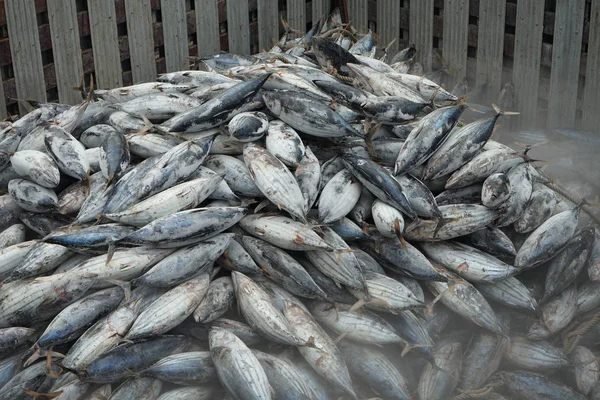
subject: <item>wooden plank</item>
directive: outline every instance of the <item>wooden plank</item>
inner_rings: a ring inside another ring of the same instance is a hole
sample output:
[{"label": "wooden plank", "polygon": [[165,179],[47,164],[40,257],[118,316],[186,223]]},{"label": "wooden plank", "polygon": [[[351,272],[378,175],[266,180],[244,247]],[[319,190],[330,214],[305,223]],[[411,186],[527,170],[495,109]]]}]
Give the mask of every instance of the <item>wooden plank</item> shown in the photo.
[{"label": "wooden plank", "polygon": [[198,56],[204,56],[216,54],[220,51],[220,42],[219,19],[217,4],[217,0],[195,0],[196,29],[197,33],[198,52]]},{"label": "wooden plank", "polygon": [[291,28],[297,30],[301,32],[305,32],[306,28],[306,15],[305,0],[287,0],[287,21]]},{"label": "wooden plank", "polygon": [[479,22],[477,52],[476,85],[478,87],[485,88],[483,95],[486,102],[489,103],[494,100],[501,91],[502,79],[503,56],[504,40],[505,18],[506,0],[479,0]]},{"label": "wooden plank", "polygon": [[557,0],[555,16],[555,28],[553,40],[553,50],[547,120],[548,128],[575,128],[577,98],[582,41],[585,0]]},{"label": "wooden plank", "polygon": [[416,1],[412,0],[410,4],[409,35],[410,43],[415,45],[417,50],[416,60],[422,64],[425,71],[426,72],[431,70],[432,62],[433,33],[433,17],[434,7],[433,0],[420,0]]},{"label": "wooden plank", "polygon": [[150,0],[125,0],[127,29],[130,52],[131,67],[133,82],[135,83],[152,81],[156,79],[156,63],[154,49],[154,44],[152,26],[152,17]]},{"label": "wooden plank", "polygon": [[259,51],[268,50],[271,48],[274,41],[278,40],[279,30],[279,23],[278,0],[258,0],[257,7],[257,13],[259,34],[258,38],[259,44]]},{"label": "wooden plank", "polygon": [[[33,1],[11,0],[5,0],[5,6],[8,32],[10,39],[10,44],[13,68],[16,81],[17,96],[22,99],[31,99],[41,101],[46,101],[46,93],[44,89],[43,70],[37,25],[35,7]],[[21,104],[19,104],[20,113],[24,113],[28,110]]]},{"label": "wooden plank", "polygon": [[348,7],[349,19],[352,24],[358,31],[362,33],[367,32],[368,28],[368,0],[354,0],[348,3]]},{"label": "wooden plank", "polygon": [[6,100],[5,93],[3,87],[3,83],[2,72],[0,68],[0,120],[4,120],[7,116]]},{"label": "wooden plank", "polygon": [[536,126],[541,55],[543,23],[544,13],[544,0],[529,0],[518,2],[517,17],[515,32],[515,44],[513,70],[513,82],[515,89],[515,102],[518,110],[521,114],[518,118],[521,126]]},{"label": "wooden plank", "polygon": [[243,0],[231,1],[227,1],[227,19],[228,35],[229,53],[250,54],[249,10],[248,5],[248,0]]},{"label": "wooden plank", "polygon": [[600,0],[592,0],[590,16],[590,28],[587,53],[587,68],[586,72],[582,116],[582,128],[591,131],[597,132],[600,125],[600,30]]},{"label": "wooden plank", "polygon": [[72,89],[79,86],[83,75],[83,70],[75,0],[48,0],[47,5],[56,75],[56,80],[59,99],[60,103],[75,104],[81,102],[82,98],[79,92]]},{"label": "wooden plank", "polygon": [[444,6],[444,10],[443,45],[442,54],[447,65],[452,74],[446,78],[448,88],[452,89],[456,83],[466,77],[468,40],[469,0],[446,0]]},{"label": "wooden plank", "polygon": [[401,2],[397,0],[379,0],[377,3],[377,33],[379,37],[378,44],[378,48],[384,48],[395,39],[394,43],[390,46],[389,51],[390,59],[398,52],[399,48],[400,22],[400,10]]},{"label": "wooden plank", "polygon": [[312,14],[311,25],[315,25],[321,18],[328,15],[330,8],[329,6],[331,2],[328,0],[312,0]]},{"label": "wooden plank", "polygon": [[96,85],[98,89],[108,89],[123,86],[121,65],[119,53],[115,6],[112,1],[104,1],[88,0],[88,11],[93,53],[94,59]]},{"label": "wooden plank", "polygon": [[166,72],[189,69],[189,62],[186,58],[189,56],[188,37],[186,7],[186,0],[161,0],[163,34],[166,64]]}]

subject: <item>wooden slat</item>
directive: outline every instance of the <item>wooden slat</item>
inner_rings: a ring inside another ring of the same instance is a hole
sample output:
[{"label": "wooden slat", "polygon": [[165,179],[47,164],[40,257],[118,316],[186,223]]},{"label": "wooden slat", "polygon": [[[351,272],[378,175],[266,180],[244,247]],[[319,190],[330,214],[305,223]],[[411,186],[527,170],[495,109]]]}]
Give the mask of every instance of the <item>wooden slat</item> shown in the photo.
[{"label": "wooden slat", "polygon": [[156,61],[154,51],[154,43],[153,36],[151,7],[150,0],[125,0],[126,15],[132,77],[134,83],[145,82],[156,80]]},{"label": "wooden slat", "polygon": [[312,14],[311,25],[315,25],[323,16],[328,16],[330,7],[329,6],[331,2],[328,0],[312,0]]},{"label": "wooden slat", "polygon": [[3,83],[2,72],[0,68],[0,120],[4,120],[7,116],[6,100],[3,85]]},{"label": "wooden slat", "polygon": [[444,7],[443,56],[452,74],[446,79],[448,88],[453,88],[456,83],[466,76],[467,59],[468,39],[469,0],[445,0]]},{"label": "wooden slat", "polygon": [[498,95],[501,90],[502,80],[503,54],[505,22],[505,18],[506,0],[479,0],[479,22],[477,52],[476,87],[485,87],[484,97],[487,103],[493,101]]},{"label": "wooden slat", "polygon": [[77,104],[82,100],[80,92],[72,90],[79,85],[83,75],[83,70],[78,27],[77,20],[77,13],[75,0],[47,0],[48,11],[48,15],[52,40],[53,53],[56,75],[56,81],[59,99],[60,103],[73,104]]},{"label": "wooden slat", "polygon": [[250,54],[250,49],[249,14],[248,0],[239,0],[235,1],[227,1],[227,18],[229,53]]},{"label": "wooden slat", "polygon": [[123,86],[122,71],[119,52],[116,17],[115,6],[112,1],[106,1],[88,0],[88,12],[90,29],[91,33],[96,85],[98,89],[106,89]]},{"label": "wooden slat", "polygon": [[[33,1],[13,0],[5,0],[5,6],[8,32],[10,39],[10,44],[13,67],[16,81],[17,97],[24,99],[31,99],[41,101],[46,101],[46,93],[44,89],[43,71],[35,7]],[[24,113],[28,110],[21,104],[19,104],[20,113]]]},{"label": "wooden slat", "polygon": [[400,1],[396,0],[379,0],[377,3],[377,31],[379,38],[378,43],[378,47],[382,49],[386,47],[392,40],[396,39],[394,43],[390,46],[389,51],[390,59],[396,54],[399,49],[400,21]]},{"label": "wooden slat", "polygon": [[348,10],[350,21],[357,30],[362,33],[367,32],[368,28],[368,0],[354,0],[349,2],[348,3]]},{"label": "wooden slat", "polygon": [[216,54],[220,51],[220,38],[217,0],[195,0],[196,29],[197,33],[198,52],[198,56],[204,56]]},{"label": "wooden slat", "polygon": [[272,47],[273,42],[278,39],[279,24],[278,1],[276,0],[258,0],[257,7],[258,24],[259,34],[258,38],[259,40],[259,51],[268,50]]},{"label": "wooden slat", "polygon": [[597,132],[600,125],[600,30],[600,0],[592,0],[590,16],[590,28],[587,53],[587,67],[585,79],[585,86],[583,103],[582,124],[582,128],[586,130]]},{"label": "wooden slat", "polygon": [[164,43],[167,72],[181,70],[185,70],[189,68],[189,63],[187,59],[189,53],[186,8],[186,0],[161,0],[162,20]]},{"label": "wooden slat", "polygon": [[553,56],[552,61],[547,123],[549,128],[573,128],[575,124],[580,61],[582,40],[585,0],[557,0],[555,19],[555,29],[553,41]]},{"label": "wooden slat", "polygon": [[422,64],[426,72],[431,70],[432,60],[433,32],[433,15],[434,7],[433,0],[420,0],[416,1],[412,0],[410,4],[409,33],[410,43],[415,45],[417,50],[416,60]]},{"label": "wooden slat", "polygon": [[306,29],[306,5],[304,0],[287,0],[287,21],[291,28],[304,32]]},{"label": "wooden slat", "polygon": [[536,124],[540,70],[540,66],[544,9],[545,0],[518,1],[516,28],[515,26],[515,45],[513,71],[513,82],[515,89],[515,100],[518,110],[521,114],[518,119],[522,126],[532,126]]}]

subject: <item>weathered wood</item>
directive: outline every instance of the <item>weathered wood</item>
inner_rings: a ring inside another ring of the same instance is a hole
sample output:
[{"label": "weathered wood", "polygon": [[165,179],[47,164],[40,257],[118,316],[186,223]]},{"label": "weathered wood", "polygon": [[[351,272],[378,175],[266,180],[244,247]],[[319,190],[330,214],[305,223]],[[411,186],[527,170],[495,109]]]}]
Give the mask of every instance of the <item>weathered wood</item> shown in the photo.
[{"label": "weathered wood", "polygon": [[[46,93],[44,89],[43,71],[35,8],[34,3],[30,1],[14,0],[6,0],[5,5],[8,33],[9,31],[11,53],[15,77],[17,85],[17,96],[22,99],[31,99],[41,101],[46,101]],[[20,113],[27,112],[27,109],[21,104],[19,104]]]},{"label": "weathered wood", "polygon": [[287,0],[287,21],[291,28],[303,32],[306,30],[306,15],[305,0]]},{"label": "weathered wood", "polygon": [[115,6],[112,1],[104,1],[88,0],[88,11],[94,61],[96,86],[99,89],[107,89],[121,86],[123,85],[121,64],[119,54]]},{"label": "weathered wood", "polygon": [[591,131],[598,132],[600,125],[600,29],[600,0],[592,0],[590,16],[590,28],[587,53],[587,68],[585,78],[585,85],[582,115],[582,128]]},{"label": "weathered wood", "polygon": [[186,8],[186,0],[161,0],[162,20],[164,43],[167,72],[188,69],[189,65],[187,58],[189,56],[187,23]]},{"label": "weathered wood", "polygon": [[258,24],[259,34],[258,38],[259,44],[259,51],[270,49],[274,41],[278,39],[279,24],[278,1],[276,0],[258,0],[257,6]]},{"label": "weathered wood", "polygon": [[156,79],[156,65],[152,27],[152,20],[150,0],[125,0],[125,5],[127,16],[127,25],[132,76],[134,83],[151,81]]},{"label": "weathered wood", "polygon": [[217,54],[220,50],[219,14],[218,16],[217,0],[195,0],[196,29],[197,33],[198,52],[198,56],[204,56]]},{"label": "weathered wood", "polygon": [[551,79],[548,108],[548,116],[547,123],[549,128],[573,128],[575,125],[579,70],[583,29],[583,24],[585,0],[557,0],[555,18],[554,44],[551,71]]},{"label": "weathered wood", "polygon": [[502,79],[503,56],[506,0],[479,0],[479,21],[478,32],[477,55],[476,86],[479,88],[485,88],[484,93],[484,100],[488,103],[494,100],[501,91]]},{"label": "weathered wood", "polygon": [[358,31],[363,33],[368,31],[368,0],[354,0],[349,2],[348,3],[348,8],[349,18],[351,23]]},{"label": "weathered wood", "polygon": [[4,120],[7,116],[6,100],[3,85],[3,83],[2,72],[0,68],[0,120]]},{"label": "weathered wood", "polygon": [[432,62],[433,33],[433,19],[434,5],[433,0],[422,0],[414,1],[410,1],[410,9],[409,32],[410,43],[415,45],[417,50],[416,60],[422,64],[426,72],[431,70]]},{"label": "weathered wood", "polygon": [[312,14],[311,25],[315,25],[321,18],[329,14],[330,4],[331,2],[328,0],[312,0]]},{"label": "weathered wood", "polygon": [[385,47],[395,39],[393,43],[389,48],[390,59],[398,52],[399,48],[400,22],[400,10],[401,2],[397,0],[377,0],[377,33],[379,38],[378,43],[378,47],[382,49]]},{"label": "weathered wood", "polygon": [[249,12],[248,5],[248,0],[238,0],[236,1],[227,1],[227,18],[229,53],[250,54]]},{"label": "weathered wood", "polygon": [[515,89],[515,101],[517,109],[521,114],[518,121],[524,126],[535,126],[537,121],[537,113],[542,37],[544,10],[544,0],[530,0],[518,2],[517,17],[515,32],[515,45],[513,71],[513,82]]},{"label": "weathered wood", "polygon": [[59,102],[69,104],[77,104],[82,100],[80,92],[72,90],[79,85],[83,75],[83,70],[79,36],[78,32],[75,0],[48,0],[47,3],[50,28],[52,40],[53,54],[56,73],[56,78]]},{"label": "weathered wood", "polygon": [[448,88],[452,88],[455,84],[466,76],[468,42],[469,0],[446,0],[444,4],[444,12],[443,45],[442,54],[447,65],[452,74],[446,79]]}]

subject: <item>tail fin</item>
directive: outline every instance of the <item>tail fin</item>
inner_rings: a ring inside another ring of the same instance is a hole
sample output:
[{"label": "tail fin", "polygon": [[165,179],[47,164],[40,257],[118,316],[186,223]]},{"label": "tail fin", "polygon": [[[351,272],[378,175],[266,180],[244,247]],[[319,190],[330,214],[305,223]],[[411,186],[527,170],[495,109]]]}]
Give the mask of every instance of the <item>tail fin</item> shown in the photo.
[{"label": "tail fin", "polygon": [[508,115],[506,116],[515,115],[520,115],[520,112],[506,111],[502,110],[494,103],[492,103],[492,106],[495,111],[497,114],[498,115]]}]

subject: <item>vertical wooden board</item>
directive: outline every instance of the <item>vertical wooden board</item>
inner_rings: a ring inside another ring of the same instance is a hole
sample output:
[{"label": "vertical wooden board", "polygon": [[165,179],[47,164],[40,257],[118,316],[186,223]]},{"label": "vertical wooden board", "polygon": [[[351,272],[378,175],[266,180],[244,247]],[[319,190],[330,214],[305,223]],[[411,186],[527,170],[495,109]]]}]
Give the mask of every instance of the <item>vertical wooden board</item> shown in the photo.
[{"label": "vertical wooden board", "polygon": [[444,5],[443,46],[442,54],[447,65],[452,73],[447,80],[449,89],[453,88],[456,83],[466,76],[468,40],[469,12],[469,0],[445,0]]},{"label": "vertical wooden board", "polygon": [[60,103],[73,104],[77,104],[82,100],[81,93],[72,89],[79,86],[83,75],[83,70],[75,0],[47,0],[49,22],[52,41],[52,46],[56,76],[56,81],[59,99]]},{"label": "vertical wooden board", "polygon": [[415,45],[417,51],[416,60],[422,64],[425,72],[431,71],[432,59],[433,35],[433,24],[434,0],[410,0],[409,23],[409,33],[410,43]]},{"label": "vertical wooden board", "polygon": [[227,19],[228,35],[229,53],[250,54],[249,21],[249,13],[248,0],[229,0],[227,3]]},{"label": "vertical wooden board", "polygon": [[513,82],[515,89],[515,100],[518,110],[521,114],[519,118],[520,126],[536,126],[537,118],[537,112],[539,83],[542,39],[545,0],[529,0],[517,2],[517,17],[515,31],[514,60],[513,67]]},{"label": "vertical wooden board", "polygon": [[306,30],[306,5],[304,0],[287,0],[287,21],[291,28],[303,32]]},{"label": "vertical wooden board", "polygon": [[219,22],[217,2],[219,0],[195,0],[195,8],[196,24],[198,56],[205,56],[217,54],[220,50],[220,39]]},{"label": "vertical wooden board", "polygon": [[189,63],[187,59],[189,54],[186,7],[186,0],[161,0],[162,20],[165,53],[166,65],[166,72],[184,70],[189,69]]},{"label": "vertical wooden board", "polygon": [[548,116],[547,123],[549,128],[573,128],[575,124],[580,62],[582,41],[585,0],[557,0],[555,16],[555,28],[554,32],[551,73],[548,107]]},{"label": "vertical wooden board", "polygon": [[354,0],[349,2],[348,3],[348,8],[349,18],[352,25],[360,32],[367,32],[368,28],[368,0]]},{"label": "vertical wooden board", "polygon": [[88,0],[88,12],[91,35],[96,85],[98,89],[108,89],[122,86],[122,72],[119,49],[115,5],[113,1],[106,1]]},{"label": "vertical wooden board", "polygon": [[154,50],[153,30],[150,0],[125,0],[126,17],[130,56],[133,83],[146,82],[156,80],[156,62]]},{"label": "vertical wooden board", "polygon": [[382,49],[386,47],[392,40],[396,39],[389,49],[389,53],[390,59],[398,52],[399,48],[400,22],[400,10],[401,2],[398,0],[377,0],[377,22],[378,48]]},{"label": "vertical wooden board", "polygon": [[327,0],[312,0],[312,14],[311,25],[315,25],[323,16],[327,16],[329,14],[330,6],[331,1]]},{"label": "vertical wooden board", "polygon": [[[12,0],[5,0],[6,18],[14,73],[15,77],[17,96],[22,99],[31,99],[41,101],[46,101],[46,96],[44,78],[35,8],[34,1]],[[26,113],[28,109],[19,104],[20,113]]]},{"label": "vertical wooden board", "polygon": [[590,16],[590,25],[587,54],[587,62],[584,95],[582,111],[582,128],[589,131],[598,132],[600,125],[600,0],[592,0]]},{"label": "vertical wooden board", "polygon": [[6,100],[3,87],[2,74],[1,69],[0,72],[0,120],[4,120],[7,116]]},{"label": "vertical wooden board", "polygon": [[278,40],[279,30],[279,23],[278,0],[258,0],[257,6],[258,22],[259,51],[268,50],[272,47],[274,41]]},{"label": "vertical wooden board", "polygon": [[496,99],[501,90],[502,79],[504,37],[506,4],[506,0],[479,0],[479,23],[477,47],[476,87],[485,87],[485,99],[488,103]]}]

